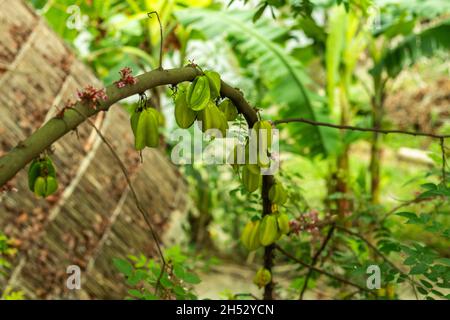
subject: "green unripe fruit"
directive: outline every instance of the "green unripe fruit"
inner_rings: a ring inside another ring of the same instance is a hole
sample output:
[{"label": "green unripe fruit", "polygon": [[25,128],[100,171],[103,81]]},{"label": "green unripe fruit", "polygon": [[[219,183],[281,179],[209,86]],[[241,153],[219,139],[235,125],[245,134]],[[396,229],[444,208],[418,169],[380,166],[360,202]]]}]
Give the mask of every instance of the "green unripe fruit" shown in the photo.
[{"label": "green unripe fruit", "polygon": [[283,234],[288,234],[290,231],[289,218],[287,214],[283,213],[277,215],[277,220],[278,228],[282,235]]},{"label": "green unripe fruit", "polygon": [[130,119],[130,123],[132,130],[133,134],[136,136],[138,122],[141,112],[139,111],[135,111],[132,115]]},{"label": "green unripe fruit", "polygon": [[204,132],[211,129],[217,129],[221,131],[222,137],[226,137],[226,131],[228,128],[228,124],[223,114],[212,101],[210,101],[205,108],[199,112],[198,118],[201,122],[201,127],[200,129]]},{"label": "green unripe fruit", "polygon": [[278,226],[276,217],[272,214],[268,214],[263,217],[259,230],[259,238],[261,245],[266,246],[267,246],[273,243],[278,239],[280,235],[278,231]]},{"label": "green unripe fruit", "polygon": [[256,163],[249,163],[251,162],[255,162],[254,155],[252,155],[253,157],[250,156],[250,145],[248,142],[245,147],[245,167],[252,173],[256,175],[260,175],[261,171],[259,165]]},{"label": "green unripe fruit", "polygon": [[260,268],[257,272],[252,282],[260,288],[264,287],[265,286],[271,282],[272,278],[271,274],[269,270],[265,268]]},{"label": "green unripe fruit", "polygon": [[57,190],[58,186],[57,180],[53,177],[49,176],[46,179],[46,184],[47,182],[46,189],[46,196],[53,194]]},{"label": "green unripe fruit", "polygon": [[56,178],[56,171],[54,166],[53,163],[49,157],[45,157],[44,162],[44,163],[41,167],[41,175],[47,175]]},{"label": "green unripe fruit", "polygon": [[227,119],[227,121],[233,121],[237,118],[238,114],[238,111],[236,107],[232,102],[230,99],[226,99],[219,104],[219,108],[225,115]]},{"label": "green unripe fruit", "polygon": [[221,82],[220,76],[217,72],[213,71],[204,71],[204,73],[207,78],[209,82],[210,94],[210,99],[214,100],[215,99],[220,96]]},{"label": "green unripe fruit", "polygon": [[251,193],[255,191],[259,188],[261,181],[261,176],[259,173],[257,174],[252,173],[246,165],[242,169],[242,179],[244,186],[245,187],[247,191]]},{"label": "green unripe fruit", "polygon": [[246,248],[250,251],[252,251],[258,249],[261,245],[259,240],[259,236],[260,220],[255,220],[257,221],[249,221],[244,228],[244,229],[241,236],[241,241]]},{"label": "green unripe fruit", "polygon": [[28,171],[28,184],[30,191],[34,192],[35,188],[36,180],[40,177],[51,177],[56,179],[56,171],[52,162],[50,158],[46,156],[42,159],[35,159],[31,164]]},{"label": "green unripe fruit", "polygon": [[197,112],[193,111],[190,107],[189,109],[186,99],[186,93],[187,92],[183,91],[178,94],[176,99],[175,100],[175,118],[176,122],[180,128],[186,129],[192,126],[197,116]]},{"label": "green unripe fruit", "polygon": [[28,184],[30,191],[34,192],[34,188],[36,180],[40,175],[40,170],[41,166],[40,161],[39,162],[36,158],[31,164],[28,171]]},{"label": "green unripe fruit", "polygon": [[287,200],[287,193],[282,185],[282,184],[277,182],[272,185],[269,191],[269,200],[273,203],[280,205],[283,205]]},{"label": "green unripe fruit", "polygon": [[188,105],[192,110],[197,111],[203,110],[208,104],[210,100],[210,92],[209,81],[206,76],[197,76],[194,80],[188,87],[186,96],[186,100]]},{"label": "green unripe fruit", "polygon": [[157,110],[153,108],[146,108],[139,114],[139,118],[137,122],[135,138],[135,146],[136,150],[143,150],[146,146],[151,147],[157,147],[159,144],[159,133],[158,129],[159,123],[159,115]]},{"label": "green unripe fruit", "polygon": [[58,186],[57,182],[55,178],[51,176],[43,177],[41,176],[36,179],[34,187],[34,192],[37,196],[42,197],[46,197],[52,194],[57,190]]},{"label": "green unripe fruit", "polygon": [[270,122],[265,120],[261,120],[261,121],[256,122],[253,127],[257,136],[258,142],[258,147],[260,146],[264,146],[265,148],[270,149],[272,144],[272,126]]},{"label": "green unripe fruit", "polygon": [[34,193],[39,197],[45,197],[46,195],[46,180],[45,178],[40,176],[40,177],[37,178],[34,185]]},{"label": "green unripe fruit", "polygon": [[165,117],[163,113],[155,109],[156,113],[157,111],[158,125],[160,127],[164,127],[166,122]]}]

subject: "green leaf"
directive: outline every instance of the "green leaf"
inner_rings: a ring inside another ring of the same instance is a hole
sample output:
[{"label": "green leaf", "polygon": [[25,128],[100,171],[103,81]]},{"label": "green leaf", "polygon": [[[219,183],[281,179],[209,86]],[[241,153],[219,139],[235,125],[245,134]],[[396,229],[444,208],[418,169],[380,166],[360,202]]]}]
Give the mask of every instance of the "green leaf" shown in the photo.
[{"label": "green leaf", "polygon": [[161,278],[160,281],[161,284],[164,288],[169,289],[173,287],[173,284],[167,276],[166,272]]},{"label": "green leaf", "polygon": [[423,189],[430,190],[437,190],[438,188],[436,184],[432,183],[424,183],[426,184],[422,184],[421,186]]},{"label": "green leaf", "polygon": [[437,16],[441,16],[447,13],[450,13],[450,2],[447,0],[381,0],[383,1],[377,0],[377,2],[383,5],[384,9],[395,10],[396,12],[401,11],[406,11],[410,15],[412,15],[424,18],[433,18]]},{"label": "green leaf", "polygon": [[435,261],[438,263],[440,263],[445,265],[449,267],[450,267],[450,258],[448,258],[442,257],[444,258],[440,258]]},{"label": "green leaf", "polygon": [[438,25],[428,28],[418,33],[405,38],[400,44],[386,53],[372,71],[376,74],[380,73],[385,69],[391,78],[395,78],[402,70],[414,64],[420,57],[429,57],[435,54],[439,50],[450,50],[450,20],[446,20]]},{"label": "green leaf", "polygon": [[[240,56],[247,57],[261,73],[260,75],[270,87],[267,96],[282,106],[279,116],[284,118],[301,117],[318,121],[329,121],[324,99],[307,88],[313,85],[312,80],[305,71],[301,63],[287,53],[275,40],[286,35],[286,29],[279,28],[267,19],[262,18],[254,25],[251,20],[253,13],[244,11],[237,12],[233,11],[222,12],[202,9],[189,9],[176,12],[181,23],[202,31],[209,39],[224,37],[224,30],[226,30],[227,39],[231,39],[236,53]],[[291,148],[300,148],[300,152],[309,156],[314,156],[320,154],[334,154],[339,140],[336,131],[328,128],[300,124],[287,127],[291,134],[297,138],[296,144]]]},{"label": "green leaf", "polygon": [[182,280],[183,280],[188,283],[193,284],[197,284],[201,282],[200,278],[196,275],[192,273],[186,272]]},{"label": "green leaf", "polygon": [[128,292],[128,294],[132,296],[140,299],[144,297],[144,295],[138,290],[134,289],[130,289]]},{"label": "green leaf", "polygon": [[147,300],[156,300],[160,299],[155,295],[150,293],[148,293],[144,295],[144,299]]},{"label": "green leaf", "polygon": [[421,216],[419,218],[415,213],[407,212],[398,212],[400,213],[396,213],[396,215],[404,217],[409,219],[406,222],[406,224],[427,224],[431,218],[431,216],[427,214],[421,214]]},{"label": "green leaf", "polygon": [[418,264],[411,268],[410,272],[408,272],[412,275],[423,274],[428,270],[428,266],[425,264]]},{"label": "green leaf", "polygon": [[416,23],[416,19],[405,20],[405,16],[401,16],[400,19],[391,24],[390,24],[379,30],[375,33],[375,37],[382,35],[385,37],[392,39],[393,38],[400,35],[404,35],[405,36],[410,34],[413,30]]},{"label": "green leaf", "polygon": [[345,9],[341,6],[336,6],[330,12],[329,30],[326,42],[326,52],[325,56],[327,75],[327,84],[328,104],[330,108],[334,108],[334,99],[336,83],[339,77],[339,68],[341,64],[342,52],[344,48],[345,42],[346,14]]},{"label": "green leaf", "polygon": [[174,264],[173,272],[176,277],[180,279],[183,279],[185,275],[185,270],[181,265],[177,264],[175,266]]},{"label": "green leaf", "polygon": [[432,293],[440,297],[444,297],[444,294],[439,291],[432,289],[434,290],[431,290]]},{"label": "green leaf", "polygon": [[407,212],[398,212],[400,213],[395,213],[396,215],[404,217],[410,219],[418,219],[418,217],[415,213]]},{"label": "green leaf", "polygon": [[429,282],[425,280],[420,280],[421,283],[426,287],[430,289],[431,288],[433,288],[433,285]]},{"label": "green leaf", "polygon": [[422,287],[417,287],[417,291],[423,295],[427,295],[428,293],[429,292]]},{"label": "green leaf", "polygon": [[132,286],[134,286],[140,282],[140,281],[145,279],[147,277],[147,273],[145,271],[141,270],[137,270],[129,276],[127,280],[127,283]]},{"label": "green leaf", "polygon": [[412,256],[408,257],[408,258],[404,260],[404,264],[407,265],[415,265],[417,261],[416,257]]},{"label": "green leaf", "polygon": [[255,13],[252,19],[252,20],[255,24],[261,17],[268,5],[268,3],[266,2],[261,5]]},{"label": "green leaf", "polygon": [[129,277],[131,274],[133,270],[133,265],[132,267],[131,263],[126,260],[115,258],[113,259],[113,263],[118,270],[126,276]]},{"label": "green leaf", "polygon": [[183,287],[182,287],[178,285],[173,288],[173,291],[176,295],[183,296],[187,293],[186,292]]}]

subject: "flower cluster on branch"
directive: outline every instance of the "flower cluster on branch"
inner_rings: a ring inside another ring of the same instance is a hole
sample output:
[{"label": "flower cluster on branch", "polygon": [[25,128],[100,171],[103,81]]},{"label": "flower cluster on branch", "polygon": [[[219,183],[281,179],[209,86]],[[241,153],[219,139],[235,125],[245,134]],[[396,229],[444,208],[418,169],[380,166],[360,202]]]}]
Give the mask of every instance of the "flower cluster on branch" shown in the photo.
[{"label": "flower cluster on branch", "polygon": [[123,67],[125,68],[121,69],[119,73],[121,77],[120,80],[114,82],[117,88],[122,88],[126,86],[127,85],[132,85],[136,84],[138,80],[132,74],[132,69],[129,67]]},{"label": "flower cluster on branch", "polygon": [[91,85],[87,85],[81,92],[79,90],[77,93],[78,97],[82,102],[87,104],[93,108],[94,108],[98,105],[101,100],[106,101],[107,99],[106,91],[104,88],[98,89],[97,89]]}]

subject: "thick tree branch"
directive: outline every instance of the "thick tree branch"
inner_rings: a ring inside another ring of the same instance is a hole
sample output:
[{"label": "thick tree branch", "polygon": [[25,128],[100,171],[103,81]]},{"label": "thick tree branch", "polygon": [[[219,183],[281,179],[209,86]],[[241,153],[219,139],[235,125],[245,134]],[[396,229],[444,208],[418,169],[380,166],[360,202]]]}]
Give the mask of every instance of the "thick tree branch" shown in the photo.
[{"label": "thick tree branch", "polygon": [[[263,178],[262,190],[263,212],[263,216],[267,215],[272,213],[272,204],[269,198],[269,191],[274,182],[273,176],[269,175],[265,175]],[[271,245],[264,247],[264,268],[268,270],[273,275],[272,269],[274,264],[275,244],[271,244]],[[264,294],[263,296],[264,300],[274,300],[274,287],[273,276],[270,282],[264,288]]]},{"label": "thick tree branch", "polygon": [[[0,187],[4,185],[31,161],[55,142],[69,132],[76,129],[86,119],[81,114],[91,117],[101,111],[107,111],[114,104],[121,100],[131,96],[162,85],[174,85],[186,81],[191,81],[202,72],[193,66],[166,70],[154,70],[143,74],[137,77],[138,81],[135,85],[125,87],[120,89],[113,85],[106,87],[107,100],[100,103],[100,105],[95,109],[78,102],[73,106],[78,112],[67,108],[62,117],[56,117],[51,119],[29,137],[23,141],[19,142],[10,152],[0,158]],[[230,98],[246,119],[251,128],[257,120],[257,114],[244,98],[242,93],[223,82],[221,93],[224,97]]]}]

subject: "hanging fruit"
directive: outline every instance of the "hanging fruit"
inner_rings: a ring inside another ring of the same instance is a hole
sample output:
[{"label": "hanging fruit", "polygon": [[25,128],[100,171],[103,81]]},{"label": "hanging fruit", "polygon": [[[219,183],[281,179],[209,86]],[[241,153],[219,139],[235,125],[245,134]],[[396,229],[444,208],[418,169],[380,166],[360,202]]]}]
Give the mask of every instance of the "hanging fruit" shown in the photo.
[{"label": "hanging fruit", "polygon": [[251,171],[250,170],[247,165],[242,168],[242,179],[244,186],[248,192],[252,193],[258,189],[261,183],[261,177],[260,173],[256,174]]},{"label": "hanging fruit", "polygon": [[186,129],[192,126],[197,116],[197,112],[196,112],[189,108],[186,100],[186,89],[181,88],[177,95],[175,101],[175,118],[177,125],[181,128]]},{"label": "hanging fruit", "polygon": [[267,246],[275,242],[281,235],[279,232],[278,227],[276,216],[272,214],[268,214],[263,217],[259,230],[259,238],[261,245],[266,246]]},{"label": "hanging fruit", "polygon": [[135,149],[140,151],[146,147],[157,147],[159,144],[159,133],[158,129],[159,123],[159,114],[157,110],[150,107],[145,109],[138,113],[138,117],[133,117],[132,115],[131,122],[132,128],[135,127],[135,145]]},{"label": "hanging fruit", "polygon": [[226,130],[228,129],[228,124],[226,120],[224,115],[212,101],[209,101],[207,105],[204,109],[199,112],[198,116],[198,120],[201,121],[201,127],[200,129],[204,132],[211,129],[218,129],[221,133],[224,138],[226,134]]},{"label": "hanging fruit", "polygon": [[238,114],[238,111],[236,107],[231,100],[227,98],[228,99],[223,100],[219,105],[219,109],[224,113],[227,119],[227,121],[233,121],[237,118]]},{"label": "hanging fruit", "polygon": [[207,71],[204,71],[204,73],[207,79],[208,79],[210,91],[210,99],[214,100],[220,96],[221,82],[220,76],[217,72],[213,71]]},{"label": "hanging fruit", "polygon": [[46,197],[54,193],[58,189],[58,185],[56,177],[56,171],[51,160],[47,155],[45,157],[33,160],[29,168],[28,173],[28,181],[29,189],[33,192],[40,197]]},{"label": "hanging fruit", "polygon": [[188,87],[186,95],[186,100],[188,105],[192,110],[197,111],[203,110],[207,106],[210,101],[210,90],[209,81],[206,76],[197,76],[194,80]]},{"label": "hanging fruit", "polygon": [[262,267],[262,268],[259,269],[255,275],[254,280],[253,278],[253,283],[256,285],[260,288],[264,287],[265,286],[271,282],[272,278],[270,271],[267,269]]},{"label": "hanging fruit", "polygon": [[271,202],[276,204],[278,205],[282,205],[287,202],[287,197],[288,199],[287,193],[281,183],[277,182],[275,182],[271,187],[268,195]]},{"label": "hanging fruit", "polygon": [[289,233],[290,232],[290,228],[289,219],[288,215],[284,213],[281,213],[277,215],[277,223],[279,232],[284,235]]},{"label": "hanging fruit", "polygon": [[254,221],[250,220],[245,226],[241,235],[241,241],[246,248],[250,251],[252,251],[258,249],[261,245],[259,240],[259,236],[260,220],[256,220]]}]

